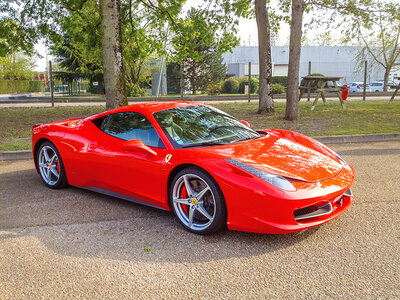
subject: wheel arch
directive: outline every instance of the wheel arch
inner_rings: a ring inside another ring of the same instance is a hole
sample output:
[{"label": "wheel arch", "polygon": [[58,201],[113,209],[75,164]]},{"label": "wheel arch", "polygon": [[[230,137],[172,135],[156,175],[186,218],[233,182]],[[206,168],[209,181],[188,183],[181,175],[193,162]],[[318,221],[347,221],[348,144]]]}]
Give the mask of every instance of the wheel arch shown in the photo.
[{"label": "wheel arch", "polygon": [[184,163],[174,167],[171,171],[168,176],[167,185],[167,196],[168,204],[171,208],[170,189],[171,185],[174,178],[181,170],[188,168],[192,168],[197,169],[205,173],[213,180],[224,199],[225,201],[225,196],[220,186],[217,181],[212,174],[205,169],[197,165],[189,163]]}]

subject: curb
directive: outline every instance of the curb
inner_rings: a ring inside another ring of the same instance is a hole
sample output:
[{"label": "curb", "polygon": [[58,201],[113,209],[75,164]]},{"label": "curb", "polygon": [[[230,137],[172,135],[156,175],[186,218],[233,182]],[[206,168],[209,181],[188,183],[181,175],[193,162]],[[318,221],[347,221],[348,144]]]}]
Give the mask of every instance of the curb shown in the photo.
[{"label": "curb", "polygon": [[0,160],[21,160],[32,159],[32,151],[30,150],[17,150],[15,151],[0,151]]},{"label": "curb", "polygon": [[322,143],[326,144],[345,143],[353,143],[374,142],[391,141],[400,140],[400,133],[389,133],[385,134],[371,134],[351,135],[329,136],[325,136],[311,137],[316,140],[317,140]]},{"label": "curb", "polygon": [[[380,142],[387,141],[400,141],[400,133],[389,133],[385,134],[372,134],[352,135],[330,136],[325,136],[311,137],[314,139],[324,144],[330,144],[353,143]],[[0,151],[0,160],[21,160],[32,159],[32,150],[18,150],[16,151]]]}]

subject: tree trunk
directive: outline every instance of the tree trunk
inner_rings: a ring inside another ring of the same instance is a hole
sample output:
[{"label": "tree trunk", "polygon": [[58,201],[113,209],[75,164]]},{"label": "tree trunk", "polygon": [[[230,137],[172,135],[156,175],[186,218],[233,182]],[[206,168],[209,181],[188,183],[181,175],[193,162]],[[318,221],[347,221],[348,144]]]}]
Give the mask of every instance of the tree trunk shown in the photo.
[{"label": "tree trunk", "polygon": [[[271,56],[270,33],[270,29],[268,16],[266,6],[266,0],[255,0],[255,8],[258,31],[259,57],[259,76],[260,80],[259,85],[259,108],[257,114],[272,112],[274,109],[272,95],[272,69]],[[250,87],[250,81],[249,83],[249,89]]]},{"label": "tree trunk", "polygon": [[388,88],[388,83],[390,72],[392,66],[388,67],[387,67],[385,71],[384,78],[384,92],[387,92]]},{"label": "tree trunk", "polygon": [[302,26],[303,15],[305,4],[303,0],[292,0],[291,26],[290,33],[289,60],[288,73],[288,77],[286,101],[286,109],[285,120],[296,120],[299,114],[298,105],[298,96],[299,74],[301,48]]},{"label": "tree trunk", "polygon": [[128,104],[126,93],[124,69],[122,50],[121,15],[120,17],[120,0],[100,0],[101,25],[102,39],[103,66],[106,101],[106,109],[110,109],[126,105]]}]

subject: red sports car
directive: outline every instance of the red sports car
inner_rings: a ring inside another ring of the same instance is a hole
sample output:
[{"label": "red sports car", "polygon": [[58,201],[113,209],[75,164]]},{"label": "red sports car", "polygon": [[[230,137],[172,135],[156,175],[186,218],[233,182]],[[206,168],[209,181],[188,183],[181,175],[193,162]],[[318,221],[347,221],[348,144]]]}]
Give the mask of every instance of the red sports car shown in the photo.
[{"label": "red sports car", "polygon": [[227,225],[228,229],[262,233],[288,233],[316,226],[331,220],[344,212],[351,205],[353,198],[350,188],[354,179],[354,172],[351,166],[333,151],[315,140],[298,133],[282,130],[252,130],[246,121],[241,121],[211,106],[193,102],[169,102],[137,104],[115,109],[82,119],[67,120],[48,124],[37,124],[33,126],[32,142],[35,165],[45,185],[51,188],[61,188],[68,184],[173,212],[182,225],[189,231],[200,234],[212,233]]}]

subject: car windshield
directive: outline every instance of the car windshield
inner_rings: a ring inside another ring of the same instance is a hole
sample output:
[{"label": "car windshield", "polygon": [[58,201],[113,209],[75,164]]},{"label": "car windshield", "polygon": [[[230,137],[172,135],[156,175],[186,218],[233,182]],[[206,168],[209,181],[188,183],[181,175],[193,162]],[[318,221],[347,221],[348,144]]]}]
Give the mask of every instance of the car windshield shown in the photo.
[{"label": "car windshield", "polygon": [[233,117],[213,107],[200,105],[194,106],[186,106],[160,111],[153,114],[155,118],[175,148],[181,148],[196,147],[225,144],[258,138],[262,135],[243,124]]}]

